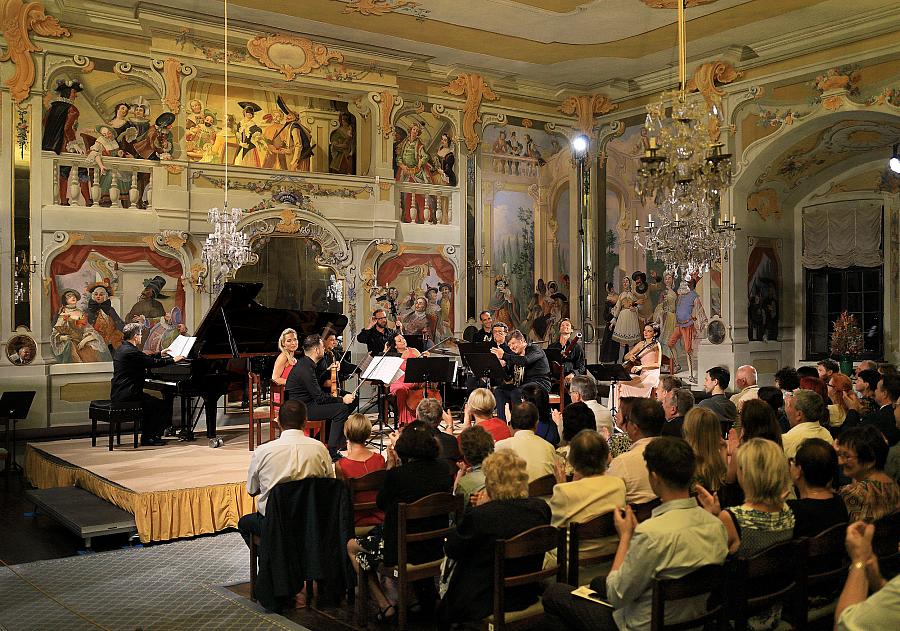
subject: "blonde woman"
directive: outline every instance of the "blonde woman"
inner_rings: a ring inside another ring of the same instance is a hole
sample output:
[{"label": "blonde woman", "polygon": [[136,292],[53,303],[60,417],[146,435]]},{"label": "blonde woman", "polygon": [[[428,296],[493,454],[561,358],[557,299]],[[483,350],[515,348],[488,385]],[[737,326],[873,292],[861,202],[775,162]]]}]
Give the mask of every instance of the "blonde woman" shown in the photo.
[{"label": "blonde woman", "polygon": [[[372,431],[372,424],[364,414],[356,413],[349,416],[344,425],[344,433],[348,443],[348,448],[344,457],[337,461],[335,471],[337,477],[343,479],[359,478],[378,470],[385,469],[386,462],[383,456],[367,447],[365,443],[370,438]],[[355,527],[372,526],[383,522],[384,512],[376,509],[357,512],[355,516]],[[360,492],[357,498],[360,502],[368,502],[376,500],[377,490]]]},{"label": "blonde woman", "polygon": [[[276,384],[283,386],[286,384],[287,378],[292,368],[297,362],[295,355],[299,345],[297,333],[294,329],[288,328],[283,331],[279,337],[278,342],[278,347],[281,352],[275,362],[272,374],[271,381]],[[273,395],[274,403],[278,404],[281,402],[279,393],[275,392]]]},{"label": "blonde woman", "polygon": [[469,396],[463,412],[463,427],[480,426],[490,434],[494,442],[511,437],[511,432],[506,422],[495,415],[496,401],[492,392],[486,388],[476,388]]}]

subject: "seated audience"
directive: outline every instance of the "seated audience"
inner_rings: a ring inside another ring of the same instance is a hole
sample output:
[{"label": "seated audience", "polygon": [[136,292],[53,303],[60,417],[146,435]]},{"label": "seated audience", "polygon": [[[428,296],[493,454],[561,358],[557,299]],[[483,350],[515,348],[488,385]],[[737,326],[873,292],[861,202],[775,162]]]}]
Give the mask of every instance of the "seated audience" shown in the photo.
[{"label": "seated audience", "polygon": [[[355,570],[369,572],[368,587],[380,610],[377,617],[379,621],[391,620],[396,614],[395,603],[388,599],[374,571],[381,565],[393,566],[397,564],[398,540],[397,508],[400,503],[411,503],[436,492],[451,492],[453,481],[444,462],[439,459],[439,447],[430,426],[418,420],[403,427],[401,431],[391,435],[388,460],[389,468],[385,482],[376,499],[377,507],[386,514],[383,524],[374,528],[366,537],[350,540],[346,546]],[[440,557],[440,547],[435,548],[432,542],[408,545],[408,562],[416,564],[427,562]],[[446,518],[418,520],[409,524],[409,532],[422,532],[446,526]],[[421,604],[434,597],[434,582],[424,580],[417,588]]]},{"label": "seated audience", "polygon": [[[452,623],[479,622],[493,612],[493,597],[494,547],[497,539],[508,539],[532,528],[550,523],[550,509],[542,499],[528,498],[528,478],[525,461],[510,450],[500,449],[485,459],[483,466],[486,487],[479,494],[475,507],[467,511],[454,532],[449,535],[445,544],[445,552],[451,572],[446,591],[437,609],[439,628],[448,630]],[[538,600],[538,585],[533,584],[507,588],[504,594],[505,611],[515,611],[525,609]],[[540,570],[541,558],[527,557],[508,562],[506,566],[507,572],[516,574]]]},{"label": "seated audience", "polygon": [[[607,469],[609,458],[609,450],[608,445],[601,435],[592,429],[584,429],[569,441],[568,462],[574,472],[571,483],[562,481],[556,484],[549,503],[552,514],[551,525],[566,529],[571,522],[583,523],[625,504],[625,484],[620,478],[604,475]],[[579,549],[586,554],[600,550],[608,541],[594,540],[586,540],[581,542]],[[547,561],[555,566],[556,562],[555,553],[549,553]],[[571,406],[566,406],[566,413]]]},{"label": "seated audience", "polygon": [[573,473],[571,466],[567,461],[570,441],[582,430],[595,430],[595,418],[592,411],[583,403],[574,403],[565,407],[564,412],[553,410],[553,418],[560,428],[562,436],[561,446],[556,451],[560,461],[565,464],[564,470],[566,478],[570,478]]},{"label": "seated audience", "polygon": [[759,387],[757,383],[758,374],[756,368],[750,365],[742,365],[737,369],[735,377],[735,386],[739,391],[730,397],[731,402],[735,405],[737,412],[740,412],[744,402],[749,399],[758,398],[758,393]]},{"label": "seated audience", "polygon": [[777,371],[774,376],[774,386],[784,393],[792,392],[800,387],[799,378],[797,371],[793,367],[785,366]]},{"label": "seated audience", "polygon": [[[781,430],[772,407],[760,398],[759,400],[746,402],[739,416],[740,429],[733,429],[729,431],[727,442],[728,471],[726,479],[729,484],[736,482],[737,478],[737,461],[736,456],[739,446],[753,438],[761,438],[769,440],[782,447],[782,437]],[[779,398],[781,395],[778,390]]]},{"label": "seated audience", "polygon": [[642,504],[653,500],[657,497],[650,484],[648,470],[644,461],[643,452],[650,443],[658,437],[665,421],[661,405],[656,399],[637,398],[631,405],[630,413],[622,428],[628,435],[632,445],[628,451],[613,459],[608,471],[609,475],[622,478],[626,487],[626,501],[630,504]]},{"label": "seated audience", "polygon": [[679,377],[672,375],[665,375],[660,378],[660,382],[656,389],[656,399],[665,407],[668,400],[672,392],[676,389],[683,388],[683,382]]},{"label": "seated audience", "polygon": [[[884,469],[885,473],[899,485],[900,485],[900,443],[897,443],[889,449]],[[898,414],[900,414],[900,406],[897,409]],[[897,425],[900,426],[900,419],[898,419]]]},{"label": "seated audience", "polygon": [[569,392],[572,403],[583,402],[591,409],[595,416],[596,426],[596,430],[599,431],[604,427],[611,432],[613,428],[613,422],[610,410],[597,399],[597,388],[596,383],[592,377],[585,375],[578,375],[572,378],[569,388]]},{"label": "seated audience", "polygon": [[874,413],[864,416],[861,421],[861,425],[872,424],[880,431],[887,441],[889,446],[897,444],[900,439],[900,430],[897,426],[894,411],[894,407],[900,397],[900,376],[894,375],[884,375],[878,382],[874,395],[875,401],[879,407]]},{"label": "seated audience", "polygon": [[482,490],[486,484],[482,466],[484,459],[494,451],[494,441],[490,434],[480,425],[467,428],[462,432],[459,439],[463,460],[460,464],[455,483],[454,493],[462,496],[468,506],[472,496]]},{"label": "seated audience", "polygon": [[826,383],[817,377],[801,377],[800,384],[800,389],[812,391],[818,394],[822,399],[826,401],[828,400],[828,396]]},{"label": "seated audience", "polygon": [[799,499],[791,499],[786,502],[794,513],[795,521],[794,538],[814,536],[835,525],[848,522],[848,514],[842,498],[832,492],[832,485],[837,468],[837,456],[831,444],[816,437],[804,440],[793,458],[789,460],[789,471]]},{"label": "seated audience", "polygon": [[464,407],[463,416],[463,426],[469,426],[477,424],[489,433],[495,442],[510,437],[511,433],[506,422],[495,416],[496,401],[492,392],[486,388],[477,388],[471,392]]},{"label": "seated audience", "polygon": [[[813,366],[799,366],[796,371],[799,379],[801,379],[805,377],[818,378],[819,374],[817,368]],[[802,388],[802,383],[800,387]]]},{"label": "seated audience", "polygon": [[738,483],[727,484],[726,442],[721,435],[721,425],[715,414],[710,410],[698,407],[689,411],[685,419],[684,428],[684,438],[693,450],[696,462],[695,483],[713,493],[717,493],[722,507],[727,507],[740,504],[743,498]]},{"label": "seated audience", "polygon": [[845,395],[852,395],[852,384],[848,376],[838,373],[834,373],[826,384],[828,389],[828,399],[831,403],[828,405],[829,419],[829,426],[834,436],[838,433],[846,418],[849,409],[845,400]]},{"label": "seated audience", "polygon": [[888,447],[881,433],[874,426],[863,426],[842,432],[838,440],[837,455],[843,474],[851,479],[850,483],[840,488],[839,493],[846,505],[850,520],[873,522],[900,510],[900,488],[895,481],[886,475],[883,470],[887,457]]},{"label": "seated audience", "polygon": [[[653,577],[678,578],[701,566],[724,563],[727,553],[727,535],[722,523],[699,507],[689,494],[695,468],[694,457],[690,448],[683,440],[671,437],[661,437],[650,443],[642,453],[654,493],[660,497],[662,504],[653,510],[652,518],[638,524],[630,507],[614,511],[615,523],[620,539],[611,572],[605,581],[596,578],[590,586],[612,604],[613,609],[570,595],[573,587],[565,584],[554,584],[549,586],[542,598],[548,627],[555,630],[612,631],[619,629],[646,631],[650,629]],[[678,607],[667,607],[666,623],[670,624],[702,614],[706,609],[707,596],[703,595],[681,601]]]},{"label": "seated audience", "polygon": [[683,437],[683,428],[685,415],[694,407],[695,401],[693,393],[688,388],[678,388],[673,390],[667,398],[662,403],[666,421],[660,434],[664,436]]},{"label": "seated audience", "polygon": [[758,392],[758,398],[768,404],[774,412],[776,421],[780,428],[779,436],[791,429],[784,410],[784,396],[788,393],[776,387],[763,386]]},{"label": "seated audience", "polygon": [[800,388],[785,399],[785,409],[791,428],[782,438],[784,454],[788,458],[792,458],[803,441],[809,438],[820,438],[829,444],[833,442],[830,432],[821,424],[828,421],[827,408],[823,399],[817,393]]},{"label": "seated audience", "polygon": [[614,459],[631,448],[631,441],[626,432],[622,429],[625,425],[630,415],[632,404],[639,399],[636,397],[621,397],[616,414],[613,430],[607,439],[609,443],[611,456]]},{"label": "seated audience", "polygon": [[[347,479],[363,477],[369,473],[386,468],[386,461],[381,454],[366,447],[365,443],[371,437],[372,427],[371,423],[364,414],[357,413],[350,415],[344,426],[344,433],[348,443],[346,455],[335,463],[335,473],[338,478]],[[380,509],[358,511],[355,516],[355,527],[372,526],[383,522],[384,514]],[[356,497],[359,502],[370,502],[375,500],[378,491],[361,491]]]},{"label": "seated audience", "polygon": [[828,384],[832,376],[836,374],[840,374],[840,367],[838,363],[831,359],[825,359],[818,362],[816,366],[818,377],[823,383]]},{"label": "seated audience", "polygon": [[303,429],[307,419],[307,408],[301,401],[290,400],[281,405],[279,420],[283,430],[278,438],[258,446],[252,453],[247,482],[247,494],[256,497],[257,512],[242,516],[238,522],[238,529],[248,545],[253,535],[259,536],[263,529],[262,521],[265,517],[267,500],[272,488],[279,483],[313,477],[334,477],[334,470],[328,449],[319,441],[304,434]]},{"label": "seated audience", "polygon": [[853,393],[846,394],[844,398],[848,410],[842,430],[852,429],[862,424],[862,419],[878,411],[880,407],[874,398],[881,376],[876,369],[866,369],[858,371],[856,380],[853,384]]},{"label": "seated audience", "polygon": [[[458,441],[452,433],[452,420],[448,412],[444,411],[440,401],[426,397],[416,406],[416,419],[425,423],[429,428],[433,437],[437,440],[439,447],[439,458],[447,463],[448,469],[451,475],[455,475],[458,469],[457,464],[461,458]],[[441,431],[441,422],[446,424],[447,431]]]},{"label": "seated audience", "polygon": [[511,449],[526,461],[529,482],[549,474],[554,474],[556,455],[553,446],[545,440],[536,436],[535,431],[538,421],[538,409],[528,401],[513,405],[511,412],[510,426],[513,433],[512,437],[495,443],[495,451],[502,449]]},{"label": "seated audience", "polygon": [[714,367],[707,370],[704,385],[705,391],[711,395],[699,402],[698,406],[712,410],[722,423],[730,423],[735,421],[737,416],[737,408],[725,394],[729,384],[730,376],[728,370],[722,367]]},{"label": "seated audience", "polygon": [[880,572],[877,558],[873,552],[872,543],[876,526],[862,522],[856,522],[848,526],[846,537],[846,547],[851,564],[844,587],[835,608],[835,631],[863,631],[895,628],[900,617],[900,573],[889,581],[885,581]]},{"label": "seated audience", "polygon": [[[744,504],[723,510],[717,497],[702,487],[698,487],[698,500],[702,506],[721,519],[727,531],[729,552],[742,557],[749,557],[775,544],[789,540],[793,537],[794,519],[792,511],[784,502],[790,488],[789,474],[782,450],[773,442],[755,437],[742,445],[737,452],[738,480],[745,496]],[[777,628],[781,613],[781,604],[775,606],[750,618],[747,626],[752,629]]]},{"label": "seated audience", "polygon": [[549,392],[537,384],[532,383],[522,386],[522,401],[532,402],[538,410],[538,424],[534,433],[555,447],[559,446],[560,436],[557,427],[552,418],[552,414],[549,402]]},{"label": "seated audience", "polygon": [[879,369],[878,364],[874,361],[866,359],[860,362],[855,369],[855,376],[859,378],[859,373],[865,370],[872,370],[877,372]]}]

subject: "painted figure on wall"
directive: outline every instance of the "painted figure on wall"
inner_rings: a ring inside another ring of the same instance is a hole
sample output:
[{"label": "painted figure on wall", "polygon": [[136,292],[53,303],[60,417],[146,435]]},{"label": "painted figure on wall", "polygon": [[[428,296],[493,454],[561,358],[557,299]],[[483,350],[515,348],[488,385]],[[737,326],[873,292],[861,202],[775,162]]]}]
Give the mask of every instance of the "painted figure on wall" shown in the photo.
[{"label": "painted figure on wall", "polygon": [[155,325],[165,314],[164,305],[157,299],[168,297],[161,294],[166,282],[162,276],[158,275],[143,281],[144,288],[141,293],[139,299],[131,308],[125,318],[125,322],[140,322],[148,329]]},{"label": "painted figure on wall", "polygon": [[678,296],[674,288],[675,279],[672,273],[667,271],[663,276],[663,288],[659,294],[659,301],[654,311],[653,320],[660,328],[660,339],[664,343],[669,340],[675,330],[676,324],[676,318],[675,314],[677,301]]},{"label": "painted figure on wall", "polygon": [[452,186],[457,186],[457,177],[455,171],[455,155],[453,141],[448,133],[442,133],[440,139],[440,144],[436,156],[436,161],[438,164],[438,171],[439,181],[434,183]]},{"label": "painted figure on wall", "polygon": [[[397,143],[395,150],[397,161],[396,181],[423,184],[431,183],[431,168],[428,155],[420,138],[422,129],[419,123],[414,122],[410,127],[406,138]],[[424,223],[426,212],[424,195],[405,192],[401,194],[402,221],[408,222]]]},{"label": "painted figure on wall", "polygon": [[339,117],[339,125],[329,136],[329,173],[351,175],[355,174],[355,161],[356,139],[353,117],[349,112],[340,112]]},{"label": "painted figure on wall", "polygon": [[186,326],[183,324],[181,310],[177,307],[173,307],[170,311],[165,313],[157,323],[153,325],[143,342],[143,350],[148,353],[157,353],[170,346],[175,339],[180,335],[184,335],[188,332]]},{"label": "painted figure on wall", "polygon": [[87,310],[87,321],[102,337],[110,352],[115,350],[122,342],[124,337],[122,331],[124,323],[112,305],[110,299],[112,291],[108,280],[104,279],[93,283],[87,286],[86,290],[90,295]]},{"label": "painted figure on wall", "polygon": [[452,285],[442,282],[438,287],[440,294],[438,301],[439,309],[437,313],[438,318],[436,326],[435,337],[438,341],[453,335],[453,323],[452,319],[453,311],[453,289]]},{"label": "painted figure on wall", "polygon": [[421,334],[428,338],[433,338],[436,325],[436,320],[434,316],[428,312],[428,300],[424,297],[419,297],[414,300],[413,310],[402,319],[403,325],[403,332],[406,334]]},{"label": "painted figure on wall", "polygon": [[[96,128],[99,135],[91,146],[87,158],[87,162],[99,171],[99,184],[101,195],[99,202],[101,206],[110,206],[112,202],[110,198],[110,190],[112,186],[114,174],[110,172],[103,160],[104,157],[123,157],[127,155],[117,141],[111,127],[107,125],[102,125]],[[126,179],[120,176],[116,179],[116,185],[120,192],[120,200],[123,187],[127,196],[130,185],[130,177]]]},{"label": "painted figure on wall", "polygon": [[780,264],[776,242],[771,239],[757,239],[753,246],[748,257],[748,341],[777,341],[779,337],[780,304],[779,297],[779,289],[781,282]]},{"label": "painted figure on wall", "polygon": [[699,295],[695,289],[697,280],[682,280],[677,291],[676,312],[676,329],[666,342],[670,350],[670,356],[674,356],[676,346],[679,340],[682,342],[687,359],[690,381],[697,383],[696,364],[694,357],[694,339],[701,334],[707,325],[707,317]]},{"label": "painted figure on wall", "polygon": [[312,141],[311,132],[299,122],[299,114],[289,108],[280,95],[275,98],[277,105],[284,115],[285,122],[281,131],[276,134],[276,140],[281,140],[284,144],[279,154],[276,168],[284,170],[310,172],[310,159],[314,152],[315,145]]},{"label": "painted figure on wall", "polygon": [[501,130],[498,134],[496,141],[492,144],[492,152],[495,157],[492,158],[492,164],[494,172],[499,173],[504,173],[505,171],[506,161],[496,156],[507,155],[508,149],[505,131]]},{"label": "painted figure on wall", "polygon": [[168,160],[172,158],[172,153],[174,148],[171,128],[176,119],[175,113],[165,112],[157,117],[153,125],[148,128],[146,135],[135,142],[133,146],[140,157],[149,160]]},{"label": "painted figure on wall", "polygon": [[520,327],[520,321],[517,304],[506,278],[502,276],[498,276],[495,280],[495,291],[490,303],[489,308],[493,314],[494,321],[504,322],[512,330]]},{"label": "painted figure on wall", "polygon": [[[65,153],[84,153],[84,148],[77,143],[76,132],[79,111],[74,102],[78,93],[84,89],[78,80],[58,80],[54,91],[58,95],[50,104],[43,121],[42,151],[52,151],[58,155]],[[69,206],[68,189],[68,180],[72,167],[60,165],[58,175],[58,186],[59,204]],[[78,169],[79,186],[86,201],[90,199],[89,184],[86,169]]]},{"label": "painted figure on wall", "polygon": [[215,164],[223,162],[222,157],[218,151],[217,142],[220,130],[217,126],[217,114],[210,110],[204,110],[202,118],[198,123],[187,129],[185,133],[186,145],[186,153],[189,159],[205,163]]},{"label": "painted figure on wall", "polygon": [[235,165],[239,166],[262,167],[265,161],[264,150],[265,141],[262,134],[262,129],[255,120],[256,114],[262,109],[256,102],[242,101],[237,104],[242,108],[242,119],[237,129],[238,148],[234,160]]},{"label": "painted figure on wall", "polygon": [[639,321],[637,296],[632,291],[631,279],[627,276],[622,279],[622,285],[617,302],[612,311],[613,319],[611,323],[613,330],[612,339],[623,346],[633,346],[641,337],[642,328]]},{"label": "painted figure on wall", "polygon": [[78,303],[81,299],[81,294],[75,289],[65,289],[61,295],[62,306],[59,311],[51,332],[50,343],[52,352],[60,363],[83,363],[103,361],[111,361],[111,356],[104,339],[93,327],[88,321],[88,315],[79,307]]}]

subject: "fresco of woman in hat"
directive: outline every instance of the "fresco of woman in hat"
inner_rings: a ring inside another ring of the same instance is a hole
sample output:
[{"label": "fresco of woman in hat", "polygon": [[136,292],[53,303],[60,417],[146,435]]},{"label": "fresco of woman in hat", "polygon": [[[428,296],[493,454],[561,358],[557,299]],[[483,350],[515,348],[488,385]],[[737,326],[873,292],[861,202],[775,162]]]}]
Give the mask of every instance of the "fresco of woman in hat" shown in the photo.
[{"label": "fresco of woman in hat", "polygon": [[66,289],[62,292],[61,299],[63,304],[58,313],[56,321],[52,329],[50,342],[52,352],[60,363],[85,363],[103,361],[111,361],[111,356],[102,337],[88,322],[87,314],[78,306],[78,302],[81,298],[81,294],[73,289]]},{"label": "fresco of woman in hat", "polygon": [[108,278],[89,284],[85,289],[90,295],[87,310],[87,321],[102,337],[107,346],[113,351],[122,343],[124,337],[122,331],[124,323],[112,305],[110,299],[112,292]]},{"label": "fresco of woman in hat", "polygon": [[339,112],[339,126],[330,134],[329,143],[329,173],[353,175],[355,171],[355,159],[356,137],[353,124],[353,116],[348,112]]},{"label": "fresco of woman in hat", "polygon": [[237,130],[238,149],[235,156],[234,165],[241,166],[261,167],[264,163],[265,157],[263,131],[255,119],[256,112],[261,111],[261,107],[255,103],[247,101],[238,102],[244,114]]},{"label": "fresco of woman in hat", "polygon": [[[99,169],[99,184],[101,193],[100,206],[110,206],[112,201],[109,196],[113,175],[103,161],[103,157],[126,157],[125,153],[121,148],[115,137],[113,129],[108,125],[100,125],[95,128],[99,135],[90,148],[86,161]],[[120,176],[116,182],[121,192],[126,185],[126,181]],[[130,176],[124,191],[126,196],[130,187]]]},{"label": "fresco of woman in hat", "polygon": [[158,298],[167,298],[162,293],[166,281],[164,277],[158,275],[143,281],[144,288],[141,293],[139,299],[132,307],[125,318],[125,322],[142,322],[146,328],[150,328],[160,320],[165,314],[165,308]]}]

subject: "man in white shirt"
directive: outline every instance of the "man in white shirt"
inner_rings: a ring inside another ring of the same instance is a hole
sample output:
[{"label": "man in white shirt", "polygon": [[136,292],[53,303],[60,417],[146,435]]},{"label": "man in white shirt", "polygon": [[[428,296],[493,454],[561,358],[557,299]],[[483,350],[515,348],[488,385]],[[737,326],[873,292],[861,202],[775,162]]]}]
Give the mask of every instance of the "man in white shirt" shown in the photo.
[{"label": "man in white shirt", "polygon": [[648,444],[659,436],[665,421],[662,405],[656,399],[641,399],[634,401],[629,417],[621,422],[620,428],[628,435],[632,443],[630,450],[621,454],[612,461],[607,474],[623,479],[626,486],[626,502],[630,504],[641,504],[654,500],[657,496],[650,484],[649,475],[644,458],[644,451]]},{"label": "man in white shirt", "polygon": [[284,430],[278,439],[262,444],[254,450],[248,472],[247,489],[248,494],[257,498],[257,512],[242,516],[238,523],[238,529],[248,544],[252,535],[261,535],[262,521],[265,517],[267,499],[273,487],[280,483],[313,477],[334,477],[334,468],[327,448],[319,441],[304,434],[303,429],[307,419],[307,409],[303,402],[296,400],[288,400],[280,408],[279,421]]},{"label": "man in white shirt", "polygon": [[735,386],[739,391],[730,397],[731,402],[735,405],[738,412],[740,412],[745,401],[752,399],[758,398],[759,387],[757,383],[758,374],[756,369],[750,365],[742,365],[737,369],[735,380]]},{"label": "man in white shirt", "polygon": [[798,389],[791,395],[785,395],[785,410],[791,429],[782,436],[782,440],[785,456],[789,459],[794,457],[802,442],[809,438],[820,438],[830,444],[834,443],[830,431],[821,425],[823,419],[826,423],[829,417],[826,405],[822,398],[814,391]]},{"label": "man in white shirt", "polygon": [[597,389],[594,380],[590,377],[581,375],[573,377],[569,387],[569,392],[572,403],[583,402],[591,409],[595,416],[597,432],[604,426],[612,435],[613,429],[613,420],[609,409],[597,400]]},{"label": "man in white shirt", "polygon": [[536,435],[535,431],[538,421],[538,410],[531,402],[523,402],[513,406],[511,412],[510,427],[513,433],[513,437],[498,441],[495,445],[495,451],[502,449],[510,449],[525,460],[529,483],[546,475],[555,473],[555,450],[550,443]]}]

